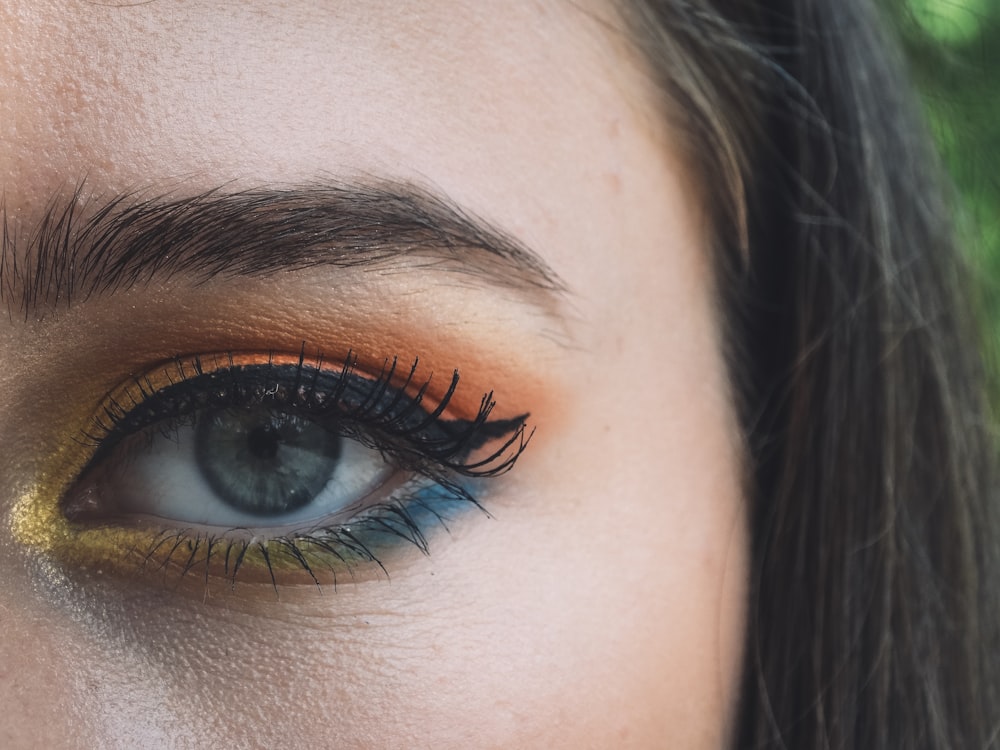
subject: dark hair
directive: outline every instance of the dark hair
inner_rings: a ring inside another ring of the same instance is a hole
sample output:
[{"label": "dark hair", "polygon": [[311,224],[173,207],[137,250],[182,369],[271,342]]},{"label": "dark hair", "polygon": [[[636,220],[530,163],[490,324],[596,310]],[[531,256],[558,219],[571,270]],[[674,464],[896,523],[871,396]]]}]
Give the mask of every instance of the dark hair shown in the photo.
[{"label": "dark hair", "polygon": [[978,333],[969,303],[971,286],[956,248],[944,184],[897,54],[875,7],[864,0],[629,0],[620,8],[631,39],[663,101],[663,112],[708,200],[718,254],[719,302],[750,464],[749,495],[753,557],[744,689],[735,739],[738,747],[837,748],[983,747],[999,733],[997,527],[992,501],[991,436]]}]

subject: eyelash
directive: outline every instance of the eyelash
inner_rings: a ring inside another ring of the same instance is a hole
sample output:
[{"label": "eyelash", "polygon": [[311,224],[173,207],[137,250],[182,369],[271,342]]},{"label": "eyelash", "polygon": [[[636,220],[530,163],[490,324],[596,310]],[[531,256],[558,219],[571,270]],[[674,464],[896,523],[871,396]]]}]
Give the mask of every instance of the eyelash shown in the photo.
[{"label": "eyelash", "polygon": [[[137,378],[108,399],[101,413],[80,439],[93,453],[80,475],[81,480],[106,461],[124,441],[146,434],[151,443],[157,433],[170,436],[206,410],[266,407],[306,417],[338,435],[380,452],[396,469],[415,474],[399,490],[404,496],[369,505],[345,522],[282,534],[261,540],[247,530],[233,529],[218,533],[179,528],[161,530],[141,555],[145,565],[158,560],[160,570],[177,564],[183,577],[203,565],[207,584],[212,565],[222,561],[223,575],[233,586],[249,558],[256,557],[277,591],[279,574],[291,568],[303,571],[318,586],[320,567],[330,570],[336,587],[338,569],[353,575],[357,565],[369,562],[388,575],[376,548],[387,540],[403,540],[429,553],[424,527],[435,522],[447,529],[448,510],[459,505],[486,511],[460,480],[491,478],[511,470],[532,437],[526,426],[527,415],[502,420],[491,419],[495,404],[492,391],[483,395],[474,418],[466,420],[444,418],[460,381],[457,369],[433,409],[425,409],[431,377],[416,386],[417,360],[400,376],[397,359],[385,362],[376,378],[357,373],[358,359],[349,352],[339,369],[327,368],[320,356],[308,362],[303,352],[296,362],[277,362],[272,355],[262,364],[246,364],[233,353],[212,358],[176,359],[163,373],[168,385],[157,388],[149,376]],[[62,502],[63,515],[72,523],[87,523],[87,514],[66,501]],[[143,449],[140,441],[125,446],[131,451]]]}]

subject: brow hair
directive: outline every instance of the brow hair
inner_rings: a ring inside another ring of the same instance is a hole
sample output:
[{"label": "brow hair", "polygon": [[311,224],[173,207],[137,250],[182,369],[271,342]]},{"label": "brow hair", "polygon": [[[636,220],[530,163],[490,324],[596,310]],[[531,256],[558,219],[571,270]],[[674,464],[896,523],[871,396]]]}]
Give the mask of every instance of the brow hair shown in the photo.
[{"label": "brow hair", "polygon": [[186,197],[121,194],[108,199],[88,198],[83,183],[68,195],[52,198],[38,222],[26,228],[11,218],[3,205],[0,244],[0,300],[23,314],[116,293],[138,285],[180,277],[196,285],[218,277],[261,277],[323,266],[381,268],[407,263],[407,267],[465,274],[490,285],[526,291],[564,292],[564,284],[539,256],[506,233],[463,209],[447,198],[407,182],[377,181],[360,184],[329,182],[281,188],[266,187],[233,191],[217,188]]}]

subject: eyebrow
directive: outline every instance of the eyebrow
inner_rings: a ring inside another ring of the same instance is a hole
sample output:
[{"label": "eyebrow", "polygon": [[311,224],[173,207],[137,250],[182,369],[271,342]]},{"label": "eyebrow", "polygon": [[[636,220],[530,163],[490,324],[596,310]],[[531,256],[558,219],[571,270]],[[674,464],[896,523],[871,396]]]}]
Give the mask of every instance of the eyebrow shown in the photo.
[{"label": "eyebrow", "polygon": [[403,261],[415,268],[466,274],[478,283],[525,292],[543,292],[555,298],[566,286],[539,256],[505,232],[465,210],[444,196],[406,182],[376,181],[361,184],[326,182],[283,188],[256,188],[229,192],[218,188],[187,197],[118,195],[109,200],[85,199],[82,183],[70,196],[52,199],[38,222],[26,232],[10,220],[3,205],[0,244],[0,300],[26,314],[43,307],[53,307],[123,291],[141,284],[178,277],[201,283],[219,277],[262,277],[326,266],[345,268],[398,268]]}]

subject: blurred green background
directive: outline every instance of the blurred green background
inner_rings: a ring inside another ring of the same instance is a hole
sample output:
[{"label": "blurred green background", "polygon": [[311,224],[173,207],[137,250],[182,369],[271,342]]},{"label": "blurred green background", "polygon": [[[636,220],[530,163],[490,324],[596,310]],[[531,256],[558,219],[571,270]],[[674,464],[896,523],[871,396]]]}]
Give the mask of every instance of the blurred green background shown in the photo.
[{"label": "blurred green background", "polygon": [[961,206],[958,223],[970,259],[984,286],[983,300],[994,351],[1000,350],[1000,0],[886,0],[901,34],[915,80],[920,88],[931,127],[947,166],[958,188]]}]

